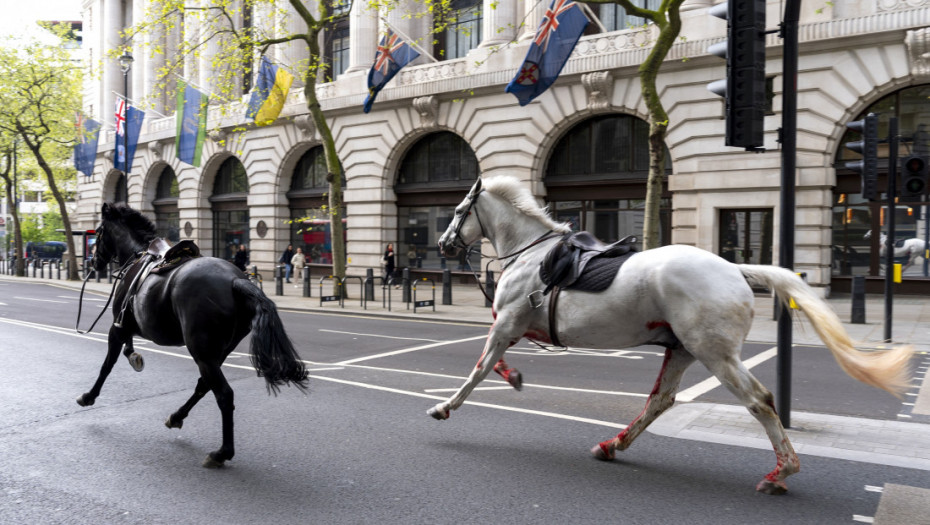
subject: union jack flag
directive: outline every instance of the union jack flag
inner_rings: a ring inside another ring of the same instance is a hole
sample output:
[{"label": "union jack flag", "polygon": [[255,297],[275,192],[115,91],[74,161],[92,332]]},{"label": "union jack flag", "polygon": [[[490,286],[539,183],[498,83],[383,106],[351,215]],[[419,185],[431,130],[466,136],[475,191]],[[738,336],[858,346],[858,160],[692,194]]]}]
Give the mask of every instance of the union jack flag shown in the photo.
[{"label": "union jack flag", "polygon": [[513,79],[504,90],[515,95],[521,106],[529,103],[547,89],[556,80],[588,24],[588,20],[578,4],[571,0],[553,0],[546,12],[524,61]]},{"label": "union jack flag", "polygon": [[115,116],[116,122],[116,134],[122,136],[125,132],[126,110],[126,101],[123,99],[118,97],[117,99]]},{"label": "union jack flag", "polygon": [[568,0],[556,0],[546,11],[541,25],[537,32],[534,43],[541,47],[544,53],[547,51],[550,37],[558,28],[560,24],[558,17],[563,13],[576,6],[575,2]]},{"label": "union jack flag", "polygon": [[389,29],[387,33],[381,40],[376,52],[374,64],[369,72],[368,81],[369,93],[364,102],[363,111],[368,114],[378,93],[397,73],[403,67],[418,57],[419,53],[404,41],[393,31]]}]

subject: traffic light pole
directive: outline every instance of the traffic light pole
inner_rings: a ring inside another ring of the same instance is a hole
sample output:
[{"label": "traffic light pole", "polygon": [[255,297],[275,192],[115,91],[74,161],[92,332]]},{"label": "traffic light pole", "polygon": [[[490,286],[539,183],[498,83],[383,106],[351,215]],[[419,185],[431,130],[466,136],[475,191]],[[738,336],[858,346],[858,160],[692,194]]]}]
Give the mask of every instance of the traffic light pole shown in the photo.
[{"label": "traffic light pole", "polygon": [[[798,53],[798,25],[801,0],[787,0],[780,34],[784,43],[783,65],[782,128],[780,133],[782,154],[779,241],[779,262],[781,266],[793,270],[794,265],[796,192],[797,89]],[[792,320],[789,310],[783,306],[778,318],[777,333],[777,375],[776,408],[783,427],[790,427],[792,360]]]},{"label": "traffic light pole", "polygon": [[898,121],[897,117],[890,117],[889,122],[889,157],[887,191],[886,197],[887,201],[888,232],[885,239],[885,248],[886,252],[884,289],[885,301],[884,342],[891,342],[892,336],[893,292],[894,268],[894,247],[896,231],[895,202],[897,191],[896,185],[897,173],[897,162],[899,142],[898,131]]}]

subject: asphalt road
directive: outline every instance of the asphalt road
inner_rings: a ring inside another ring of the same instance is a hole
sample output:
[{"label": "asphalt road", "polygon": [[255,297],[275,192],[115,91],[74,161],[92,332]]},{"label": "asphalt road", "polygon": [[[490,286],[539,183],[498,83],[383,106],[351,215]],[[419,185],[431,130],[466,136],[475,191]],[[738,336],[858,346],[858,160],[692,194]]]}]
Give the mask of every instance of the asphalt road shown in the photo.
[{"label": "asphalt road", "polygon": [[[210,395],[200,402],[180,430],[166,428],[162,421],[189,397],[198,375],[184,348],[164,348],[136,340],[147,361],[145,371],[137,374],[121,359],[93,407],[81,408],[73,400],[92,385],[105,353],[106,314],[96,332],[82,337],[73,333],[78,293],[46,284],[0,282],[0,516],[3,523],[440,523],[769,523],[852,523],[853,515],[874,516],[881,495],[866,488],[890,483],[930,487],[923,471],[802,455],[803,471],[789,479],[790,492],[784,497],[763,496],[752,488],[775,464],[772,452],[661,437],[647,432],[613,464],[592,460],[587,449],[615,433],[639,413],[661,365],[661,349],[645,347],[623,352],[547,352],[522,342],[508,354],[508,362],[525,373],[526,387],[518,393],[496,378],[485,382],[448,422],[429,419],[425,410],[457,389],[480,355],[486,328],[465,325],[282,311],[288,330],[311,369],[311,391],[307,396],[291,388],[270,397],[249,364],[242,345],[223,368],[236,394],[236,457],[221,471],[200,468],[203,457],[220,444],[220,414]],[[794,409],[817,412],[894,419],[901,402],[847,379],[823,348],[802,348],[795,353]],[[771,389],[775,386],[773,359],[765,359],[751,370]],[[698,401],[736,403],[731,394],[718,387],[695,396]],[[691,367],[682,384],[686,392],[709,376],[699,365]],[[95,295],[85,302],[84,328],[106,299]],[[763,354],[771,345],[746,344],[744,359]]]}]

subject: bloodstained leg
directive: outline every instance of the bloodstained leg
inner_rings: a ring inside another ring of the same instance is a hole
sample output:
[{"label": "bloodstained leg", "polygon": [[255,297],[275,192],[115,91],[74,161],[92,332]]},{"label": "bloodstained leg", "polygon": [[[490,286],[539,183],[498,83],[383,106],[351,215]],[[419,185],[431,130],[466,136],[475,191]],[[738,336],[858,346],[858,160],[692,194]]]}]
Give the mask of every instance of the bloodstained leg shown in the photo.
[{"label": "bloodstained leg", "polygon": [[517,369],[509,367],[504,359],[500,359],[494,367],[494,371],[497,373],[514,388],[519,391],[522,390],[522,375]]},{"label": "bloodstained leg", "polygon": [[622,431],[615,438],[604,441],[592,448],[592,454],[598,459],[608,461],[614,459],[616,450],[625,450],[656,418],[673,405],[678,388],[683,374],[690,364],[694,363],[694,357],[680,346],[667,349],[662,367],[644,408],[640,415],[635,419]]}]

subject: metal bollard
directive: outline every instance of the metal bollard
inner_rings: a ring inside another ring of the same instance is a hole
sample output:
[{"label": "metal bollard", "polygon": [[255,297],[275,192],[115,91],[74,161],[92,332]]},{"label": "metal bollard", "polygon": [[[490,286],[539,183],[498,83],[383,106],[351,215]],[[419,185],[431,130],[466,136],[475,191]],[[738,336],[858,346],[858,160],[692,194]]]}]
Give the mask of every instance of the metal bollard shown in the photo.
[{"label": "metal bollard", "polygon": [[278,296],[283,296],[283,280],[283,267],[279,266],[276,266],[274,276],[275,274],[275,294]]},{"label": "metal bollard", "polygon": [[56,262],[56,276],[57,280],[61,280],[61,262],[60,260]]},{"label": "metal bollard", "polygon": [[451,270],[444,268],[442,278],[442,305],[452,305],[452,281]]},{"label": "metal bollard", "polygon": [[493,300],[495,296],[495,287],[494,274],[492,270],[487,270],[486,274],[486,284],[485,289],[487,296],[485,302],[485,307],[493,307]]},{"label": "metal bollard", "polygon": [[410,304],[412,295],[411,292],[410,268],[404,268],[402,274],[402,302]]},{"label": "metal bollard", "polygon": [[373,301],[375,296],[374,287],[374,283],[373,279],[374,275],[374,271],[371,267],[366,270],[365,290],[364,291],[366,301]]},{"label": "metal bollard", "polygon": [[865,276],[853,276],[851,291],[852,296],[851,309],[851,323],[858,324],[866,324],[865,291]]},{"label": "metal bollard", "polygon": [[311,297],[310,274],[310,269],[308,266],[304,266],[302,270],[303,276],[303,297]]},{"label": "metal bollard", "polygon": [[39,277],[42,279],[46,278],[45,277],[45,265],[43,261],[39,261]]}]

